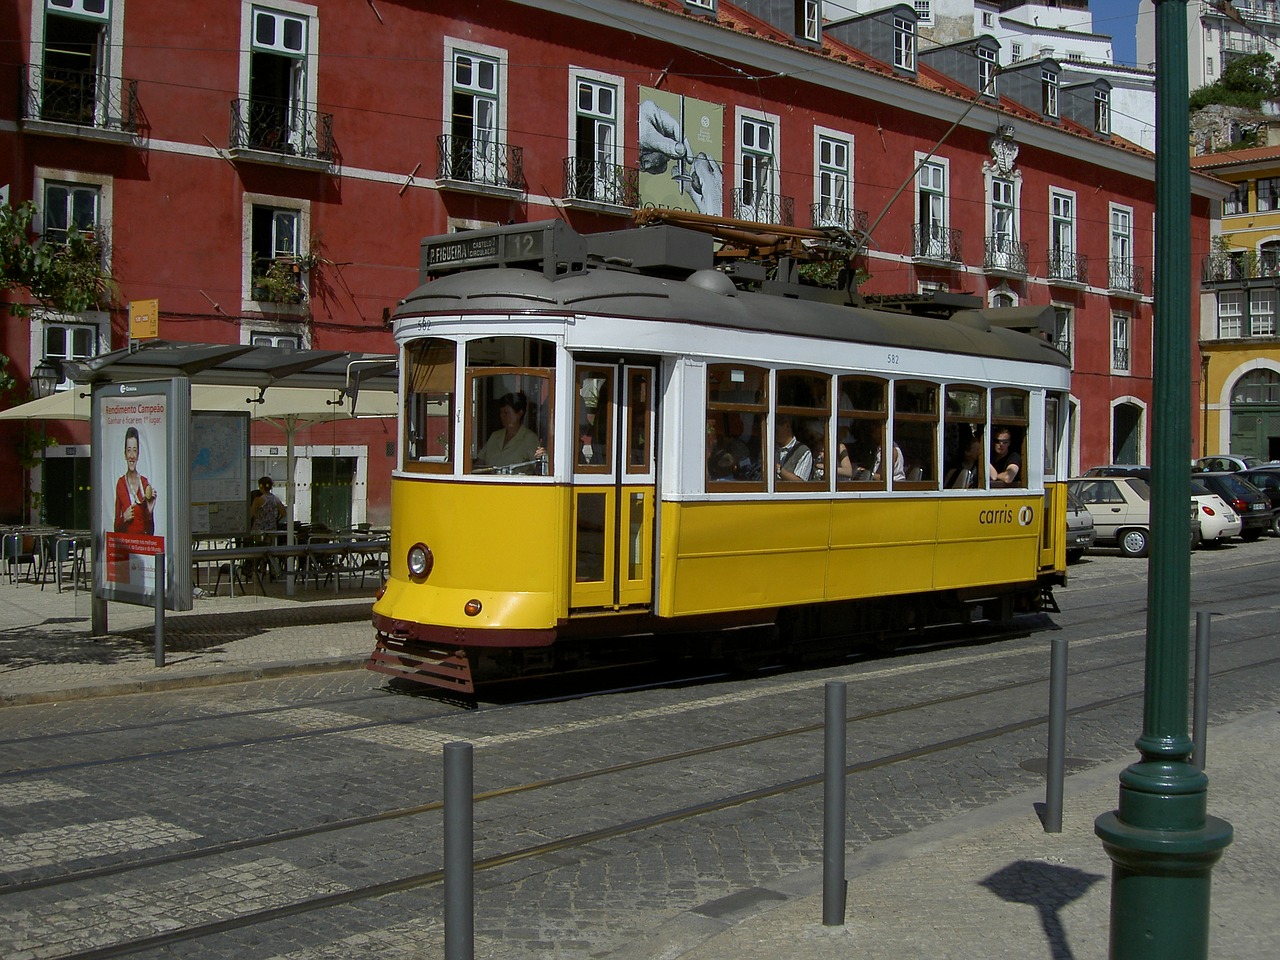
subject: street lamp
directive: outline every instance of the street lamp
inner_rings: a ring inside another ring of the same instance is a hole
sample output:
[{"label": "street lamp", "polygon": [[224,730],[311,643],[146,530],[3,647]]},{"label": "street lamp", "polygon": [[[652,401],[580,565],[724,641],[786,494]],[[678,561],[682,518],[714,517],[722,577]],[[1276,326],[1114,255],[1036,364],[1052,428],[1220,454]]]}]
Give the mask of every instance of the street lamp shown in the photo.
[{"label": "street lamp", "polygon": [[35,399],[40,399],[52,395],[62,378],[61,369],[48,359],[42,359],[31,372],[30,379],[30,389]]}]

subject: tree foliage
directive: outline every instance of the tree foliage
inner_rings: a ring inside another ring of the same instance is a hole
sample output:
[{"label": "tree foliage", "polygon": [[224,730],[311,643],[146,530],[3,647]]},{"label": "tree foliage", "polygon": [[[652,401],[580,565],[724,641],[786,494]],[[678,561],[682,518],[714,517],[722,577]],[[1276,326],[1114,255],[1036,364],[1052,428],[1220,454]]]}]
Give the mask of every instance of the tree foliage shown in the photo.
[{"label": "tree foliage", "polygon": [[1258,111],[1263,101],[1280,99],[1280,79],[1277,75],[1273,56],[1266,53],[1256,53],[1235,58],[1226,65],[1219,80],[1193,91],[1190,96],[1189,107],[1192,112],[1212,105],[1222,105]]},{"label": "tree foliage", "polygon": [[0,292],[24,291],[33,303],[25,303],[10,298],[9,308],[12,313],[25,315],[34,305],[69,313],[104,307],[114,299],[115,289],[110,277],[103,271],[103,241],[96,235],[70,229],[65,243],[35,242],[31,227],[36,210],[29,200],[15,207],[6,204],[0,205]]}]

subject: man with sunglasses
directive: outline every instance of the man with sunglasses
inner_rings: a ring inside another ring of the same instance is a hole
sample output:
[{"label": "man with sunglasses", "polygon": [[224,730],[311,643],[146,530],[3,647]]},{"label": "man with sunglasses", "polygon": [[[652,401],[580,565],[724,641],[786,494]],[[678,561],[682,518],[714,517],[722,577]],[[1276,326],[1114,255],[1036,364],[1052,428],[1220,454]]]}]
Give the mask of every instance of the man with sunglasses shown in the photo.
[{"label": "man with sunglasses", "polygon": [[1018,486],[1018,478],[1021,472],[1022,460],[1013,443],[1011,431],[1006,427],[996,428],[993,438],[992,458],[989,467],[989,475],[992,488]]}]

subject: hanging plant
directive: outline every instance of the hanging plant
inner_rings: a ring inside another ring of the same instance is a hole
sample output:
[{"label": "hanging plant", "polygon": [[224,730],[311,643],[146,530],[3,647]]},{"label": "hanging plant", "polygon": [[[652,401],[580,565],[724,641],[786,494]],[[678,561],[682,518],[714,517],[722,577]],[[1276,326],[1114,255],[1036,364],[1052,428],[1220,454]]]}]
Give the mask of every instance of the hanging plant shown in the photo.
[{"label": "hanging plant", "polygon": [[69,313],[109,307],[115,301],[117,291],[113,280],[103,267],[106,242],[101,228],[84,232],[71,227],[64,242],[40,239],[31,231],[36,209],[34,204],[28,201],[14,207],[7,204],[0,205],[0,291],[24,290],[35,303],[27,303],[11,300],[8,305],[11,314],[26,316],[36,306]]}]

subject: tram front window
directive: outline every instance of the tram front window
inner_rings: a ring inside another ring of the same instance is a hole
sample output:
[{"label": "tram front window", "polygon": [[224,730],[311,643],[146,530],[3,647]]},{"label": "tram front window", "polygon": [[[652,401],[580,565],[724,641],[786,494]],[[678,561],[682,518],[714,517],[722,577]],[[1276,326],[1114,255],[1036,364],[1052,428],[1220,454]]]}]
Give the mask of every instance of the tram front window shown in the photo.
[{"label": "tram front window", "polygon": [[471,454],[469,472],[476,474],[503,474],[544,475],[550,472],[551,409],[552,379],[550,373],[515,372],[504,368],[500,371],[470,372],[470,396],[472,415],[467,443]]},{"label": "tram front window", "polygon": [[443,472],[449,470],[453,460],[452,441],[456,359],[456,344],[439,338],[411,342],[406,346],[403,365],[404,373],[404,469],[420,472]]}]

